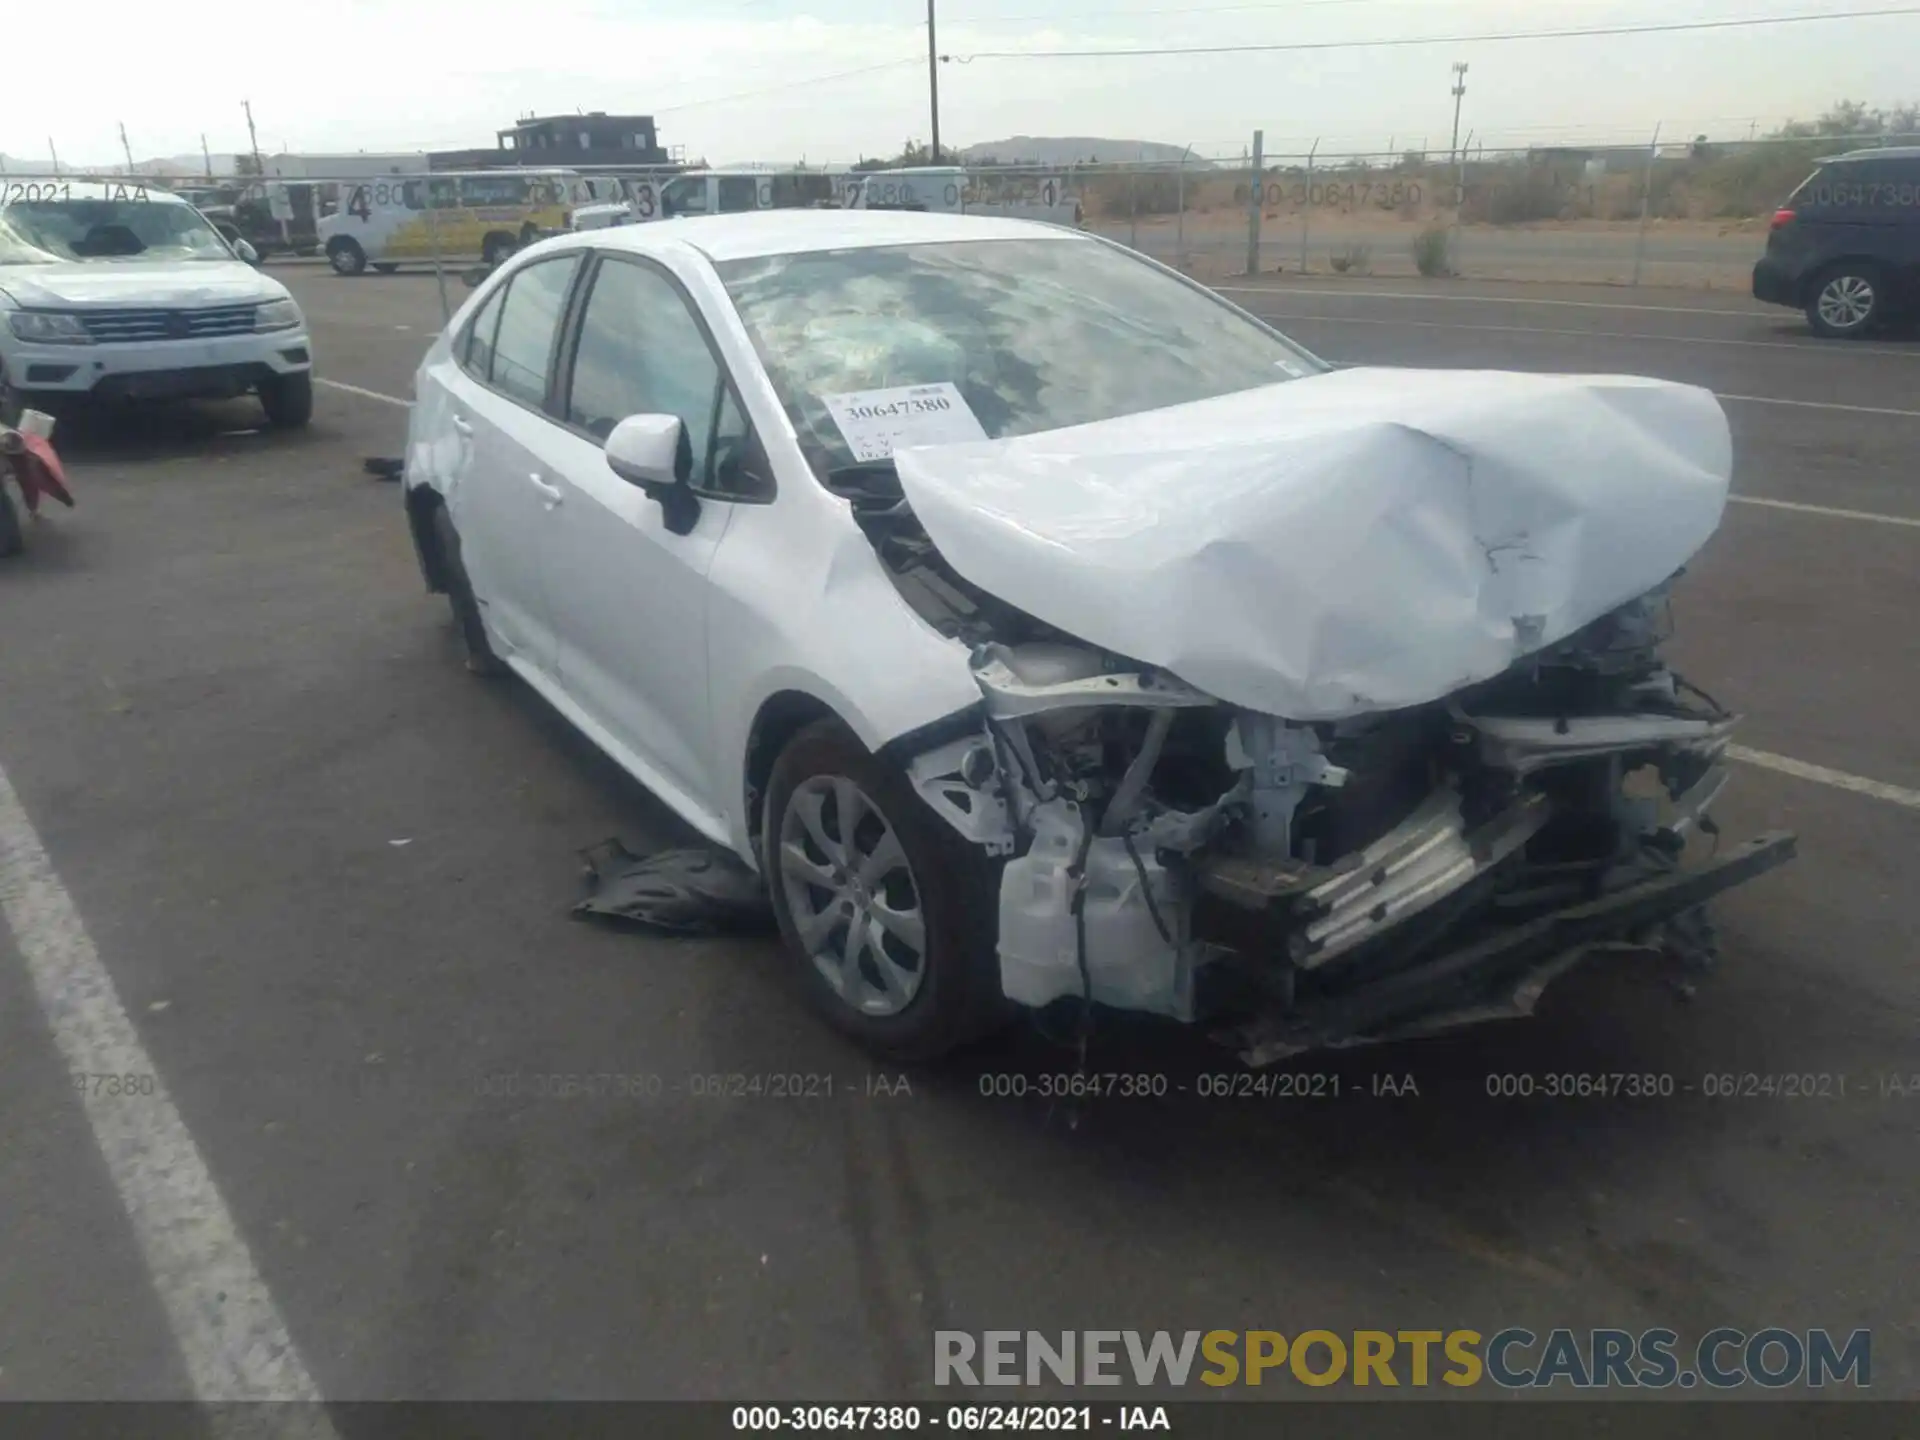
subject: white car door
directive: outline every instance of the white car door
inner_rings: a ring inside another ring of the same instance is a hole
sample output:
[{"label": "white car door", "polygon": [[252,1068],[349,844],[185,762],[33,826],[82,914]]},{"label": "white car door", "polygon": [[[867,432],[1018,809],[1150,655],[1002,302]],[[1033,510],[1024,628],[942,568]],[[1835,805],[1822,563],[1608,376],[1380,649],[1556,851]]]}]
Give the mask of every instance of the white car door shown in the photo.
[{"label": "white car door", "polygon": [[465,567],[484,620],[501,657],[550,677],[557,671],[553,629],[543,582],[543,555],[554,539],[561,489],[544,472],[535,452],[551,385],[561,316],[581,257],[576,252],[521,267],[476,316],[465,368],[454,368],[445,383],[450,396],[453,428],[472,453],[463,481],[446,497]]},{"label": "white car door", "polygon": [[[770,494],[745,417],[692,302],[664,268],[639,256],[607,253],[597,257],[579,314],[547,453],[567,492],[546,567],[563,690],[611,753],[694,824],[719,841],[726,838],[708,695],[709,568],[735,506]],[[602,443],[617,422],[633,414],[675,414],[684,424],[699,514],[678,534],[658,502],[608,468]]]}]

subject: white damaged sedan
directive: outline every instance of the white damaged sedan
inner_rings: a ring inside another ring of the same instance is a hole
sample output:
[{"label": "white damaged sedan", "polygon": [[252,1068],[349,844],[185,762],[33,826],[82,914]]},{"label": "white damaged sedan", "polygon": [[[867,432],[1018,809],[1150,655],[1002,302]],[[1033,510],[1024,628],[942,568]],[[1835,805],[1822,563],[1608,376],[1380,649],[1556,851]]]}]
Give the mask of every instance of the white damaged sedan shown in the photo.
[{"label": "white damaged sedan", "polygon": [[802,210],[560,236],[525,250],[478,288],[420,366],[405,465],[407,511],[429,589],[448,595],[474,669],[514,671],[699,832],[759,870],[806,988],[834,1023],[890,1057],[940,1054],[1020,1007],[1104,1005],[1202,1024],[1250,1063],[1524,1012],[1551,979],[1594,951],[1639,946],[1698,970],[1715,956],[1706,901],[1791,857],[1789,833],[1687,853],[1723,783],[1732,716],[1661,663],[1670,585],[1721,522],[1732,460],[1726,417],[1708,391],[1643,378],[1331,368],[1221,297],[1108,241],[1043,224],[921,214]]}]

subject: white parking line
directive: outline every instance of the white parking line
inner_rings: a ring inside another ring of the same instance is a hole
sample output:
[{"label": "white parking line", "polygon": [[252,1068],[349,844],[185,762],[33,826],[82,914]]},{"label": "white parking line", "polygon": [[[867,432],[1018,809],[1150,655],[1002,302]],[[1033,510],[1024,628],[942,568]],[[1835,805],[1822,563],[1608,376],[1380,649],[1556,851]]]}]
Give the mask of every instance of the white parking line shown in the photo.
[{"label": "white parking line", "polygon": [[1832,356],[1886,357],[1910,360],[1920,359],[1920,347],[1906,350],[1887,347],[1830,344],[1813,341],[1743,339],[1655,333],[1409,320],[1372,317],[1284,313],[1261,316],[1281,326],[1297,322],[1371,326],[1389,328],[1454,330],[1624,341],[1652,342],[1763,349],[1778,352],[1800,349]]},{"label": "white parking line", "polygon": [[[199,1401],[209,1403],[235,1401],[316,1401],[321,1397],[194,1141],[176,1110],[117,995],[73,902],[60,882],[5,771],[0,769],[0,910],[24,959],[49,1026],[134,1231]],[[154,1094],[110,1095],[84,1078],[94,1076],[153,1076]],[[323,1438],[333,1433],[321,1410],[313,1409],[304,1433]]]},{"label": "white parking line", "polygon": [[1692,307],[1553,299],[1518,296],[1499,296],[1447,294],[1428,292],[1387,292],[1314,287],[1236,286],[1210,286],[1223,294],[1289,294],[1347,298],[1528,305],[1630,312],[1672,313],[1741,318],[1779,317],[1780,312],[1772,309]]},{"label": "white parking line", "polygon": [[337,380],[316,376],[314,380],[317,384],[377,401],[409,409],[412,402],[405,399]]},{"label": "white parking line", "polygon": [[1730,502],[1779,510],[1895,526],[1920,528],[1920,518],[1891,515],[1750,496],[1729,495]]},{"label": "white parking line", "polygon": [[1724,392],[1715,392],[1718,399],[1746,403],[1895,417],[1920,418],[1920,410],[1863,406],[1773,397],[1741,395]]},{"label": "white parking line", "polygon": [[1892,803],[1911,809],[1920,810],[1920,791],[1873,780],[1783,756],[1729,744],[1726,754],[1732,759],[1779,773]]}]

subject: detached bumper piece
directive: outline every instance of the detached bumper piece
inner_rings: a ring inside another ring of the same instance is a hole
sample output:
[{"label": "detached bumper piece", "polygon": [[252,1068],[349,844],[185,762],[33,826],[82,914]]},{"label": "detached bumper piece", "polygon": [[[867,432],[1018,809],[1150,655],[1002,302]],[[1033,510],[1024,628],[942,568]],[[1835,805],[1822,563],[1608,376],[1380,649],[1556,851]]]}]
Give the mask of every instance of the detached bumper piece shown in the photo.
[{"label": "detached bumper piece", "polygon": [[1700,866],[1659,875],[1593,900],[1567,906],[1497,932],[1427,962],[1321,1000],[1313,1000],[1218,1033],[1215,1038],[1237,1050],[1248,1066],[1263,1066],[1303,1052],[1424,1035],[1490,1019],[1528,1015],[1547,985],[1598,946],[1634,941],[1646,931],[1792,859],[1798,842],[1792,832],[1768,832]]}]

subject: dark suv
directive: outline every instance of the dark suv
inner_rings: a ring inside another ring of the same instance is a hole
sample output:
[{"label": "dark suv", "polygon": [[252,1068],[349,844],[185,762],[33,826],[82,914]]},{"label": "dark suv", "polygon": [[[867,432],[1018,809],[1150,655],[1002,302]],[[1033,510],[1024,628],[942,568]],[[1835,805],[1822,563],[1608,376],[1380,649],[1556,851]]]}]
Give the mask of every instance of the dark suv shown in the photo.
[{"label": "dark suv", "polygon": [[1753,270],[1752,291],[1757,300],[1804,309],[1813,331],[1827,337],[1854,337],[1913,316],[1920,307],[1920,147],[1889,147],[1854,151],[1819,161],[1817,170],[1796,189],[1773,218],[1766,251]]}]

